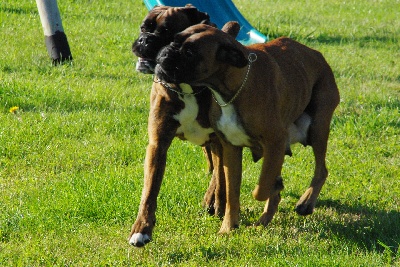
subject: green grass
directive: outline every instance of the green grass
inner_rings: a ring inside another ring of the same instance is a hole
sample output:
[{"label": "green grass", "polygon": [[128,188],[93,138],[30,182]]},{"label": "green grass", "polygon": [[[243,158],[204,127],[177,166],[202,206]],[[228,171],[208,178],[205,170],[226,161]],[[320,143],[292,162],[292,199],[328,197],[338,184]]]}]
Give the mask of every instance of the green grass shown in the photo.
[{"label": "green grass", "polygon": [[[314,1],[262,0],[256,1],[234,0],[238,7],[251,23],[272,39],[284,34],[321,51],[333,68],[341,94],[341,102],[334,116],[327,159],[330,175],[322,191],[314,214],[307,217],[297,216],[293,210],[296,202],[309,183],[313,169],[313,156],[310,148],[294,147],[294,157],[286,159],[283,171],[285,185],[279,210],[271,224],[266,228],[247,227],[262,213],[263,204],[252,199],[251,192],[258,178],[260,163],[253,164],[249,152],[245,151],[241,205],[241,227],[228,236],[216,234],[221,223],[217,218],[209,217],[200,204],[209,180],[200,147],[175,139],[169,151],[165,177],[159,198],[154,241],[142,249],[129,247],[127,238],[138,209],[143,181],[143,164],[147,138],[148,99],[151,77],[134,72],[134,58],[130,50],[131,43],[138,35],[140,22],[147,13],[142,1],[84,1],[80,0],[58,1],[74,61],[70,64],[52,67],[45,47],[43,34],[35,2],[26,0],[15,1],[7,0],[0,4],[0,221],[0,266],[163,266],[168,265],[191,266],[400,266],[400,60],[400,18],[399,1],[346,1],[318,0]],[[20,108],[15,114],[8,111],[15,106]]]}]

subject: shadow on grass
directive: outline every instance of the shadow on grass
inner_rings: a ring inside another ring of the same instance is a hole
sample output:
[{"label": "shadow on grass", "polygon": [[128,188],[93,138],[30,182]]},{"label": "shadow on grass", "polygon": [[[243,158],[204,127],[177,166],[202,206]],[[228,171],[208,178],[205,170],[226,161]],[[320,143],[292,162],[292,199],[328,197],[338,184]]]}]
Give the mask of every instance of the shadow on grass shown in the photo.
[{"label": "shadow on grass", "polygon": [[[284,208],[279,210],[277,214],[282,212],[284,217],[288,216],[285,220],[292,220],[297,217],[296,221],[299,227],[300,231],[313,232],[321,239],[333,239],[352,244],[361,249],[370,252],[383,254],[390,258],[394,259],[399,257],[400,253],[399,247],[400,243],[400,212],[396,210],[384,211],[358,204],[352,205],[336,200],[318,200],[317,206],[320,210],[311,215],[305,217],[297,215],[293,208]],[[241,210],[242,225],[250,226],[255,222],[260,214],[260,210],[248,209]],[[301,226],[305,221],[298,218],[311,218],[310,223],[305,226]],[[287,197],[298,199],[300,196],[293,194]],[[274,220],[278,219],[276,214]]]},{"label": "shadow on grass", "polygon": [[[306,40],[312,42],[317,42],[322,44],[335,45],[340,45],[350,43],[355,43],[362,47],[368,44],[369,45],[378,43],[382,43],[386,44],[391,43],[397,44],[398,40],[395,38],[395,34],[389,32],[386,34],[381,34],[358,36],[345,36],[331,35],[323,33],[314,35],[314,32],[307,35],[292,33],[289,37],[295,40],[302,40],[302,41]],[[283,36],[287,36],[289,34],[286,32],[271,32],[269,33],[263,33],[269,36],[269,41]]]},{"label": "shadow on grass", "polygon": [[314,37],[308,37],[308,39],[317,41],[317,42],[325,44],[335,44],[339,45],[345,43],[358,43],[361,47],[365,44],[372,43],[391,43],[389,42],[397,43],[397,41],[393,36],[375,35],[374,36],[370,35],[363,36],[357,37],[352,37],[334,36],[330,36],[325,34],[321,34],[321,35]]},{"label": "shadow on grass", "polygon": [[2,7],[0,8],[0,12],[2,12],[16,14],[20,15],[29,14],[38,14],[38,11],[36,9],[32,8],[25,7],[27,8],[21,7]]},{"label": "shadow on grass", "polygon": [[[361,250],[384,255],[388,258],[388,262],[396,261],[399,256],[400,230],[400,212],[395,210],[388,211],[376,210],[372,208],[361,205],[351,205],[345,204],[338,200],[320,200],[316,206],[321,210],[312,215],[314,223],[311,223],[304,226],[304,220],[297,220],[298,227],[307,232],[319,231],[316,233],[310,233],[318,239],[334,239],[340,243],[348,243],[356,246]],[[246,255],[242,247],[236,246],[231,246],[219,243],[220,244],[201,245],[190,251],[179,249],[168,254],[168,262],[173,264],[191,261],[194,252],[197,257],[210,262],[227,259],[233,255],[238,258]],[[245,209],[241,210],[242,225],[250,226],[255,222],[255,218],[260,215],[260,210],[252,209]],[[285,253],[276,251],[274,247],[269,247],[265,251],[265,245],[255,245],[253,248],[257,250],[262,255],[268,257],[273,257],[274,253]],[[284,213],[290,213],[295,214],[294,210],[285,209],[280,211]],[[289,220],[293,219],[292,215],[289,215]],[[257,229],[251,227],[247,229]],[[231,235],[235,235],[234,231]],[[317,225],[316,229],[313,226]]]},{"label": "shadow on grass", "polygon": [[359,247],[363,247],[370,251],[375,251],[384,252],[387,248],[391,248],[392,252],[396,254],[399,248],[400,240],[400,212],[395,210],[388,211],[376,210],[373,208],[360,205],[352,205],[344,204],[337,200],[319,200],[316,207],[324,207],[332,209],[336,212],[341,219],[341,221],[337,221],[329,220],[329,217],[326,217],[326,232],[330,232],[344,239],[347,239],[358,245]]}]

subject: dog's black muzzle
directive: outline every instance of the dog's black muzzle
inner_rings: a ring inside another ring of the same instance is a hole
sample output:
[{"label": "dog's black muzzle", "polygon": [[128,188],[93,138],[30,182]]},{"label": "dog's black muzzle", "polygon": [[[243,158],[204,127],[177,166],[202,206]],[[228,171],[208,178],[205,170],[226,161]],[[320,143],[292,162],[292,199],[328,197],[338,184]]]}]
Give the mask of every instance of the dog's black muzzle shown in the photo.
[{"label": "dog's black muzzle", "polygon": [[185,70],[181,63],[182,63],[181,56],[180,51],[179,53],[179,48],[173,45],[169,45],[162,48],[157,57],[156,61],[157,65],[155,71],[156,75],[161,79],[167,82],[172,83],[177,83],[182,82],[182,78],[185,74]]},{"label": "dog's black muzzle", "polygon": [[145,32],[140,34],[139,38],[133,43],[132,47],[132,51],[138,58],[136,66],[136,70],[142,73],[149,74],[154,73],[154,69],[156,65],[156,59],[158,51],[166,44],[164,40],[158,36],[153,33],[149,33]]}]

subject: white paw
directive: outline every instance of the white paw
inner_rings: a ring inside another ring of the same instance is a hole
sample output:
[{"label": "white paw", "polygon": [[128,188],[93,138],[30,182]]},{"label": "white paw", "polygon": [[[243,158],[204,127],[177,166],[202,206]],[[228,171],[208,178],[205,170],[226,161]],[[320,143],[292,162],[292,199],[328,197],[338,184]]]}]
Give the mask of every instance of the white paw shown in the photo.
[{"label": "white paw", "polygon": [[150,242],[150,237],[146,234],[143,235],[142,233],[136,233],[132,235],[129,241],[129,244],[134,246],[137,247],[142,247],[146,244]]}]

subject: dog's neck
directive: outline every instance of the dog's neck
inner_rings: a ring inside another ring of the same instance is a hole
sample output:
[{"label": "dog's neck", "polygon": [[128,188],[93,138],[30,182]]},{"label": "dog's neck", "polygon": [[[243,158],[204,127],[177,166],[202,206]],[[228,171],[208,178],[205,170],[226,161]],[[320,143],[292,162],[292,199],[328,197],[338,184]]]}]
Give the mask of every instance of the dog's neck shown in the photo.
[{"label": "dog's neck", "polygon": [[[247,68],[242,68],[244,69],[240,75],[237,74],[237,68],[233,72],[233,67],[229,67],[223,72],[225,78],[221,80],[217,79],[215,83],[208,86],[213,93],[214,100],[222,107],[226,106],[230,104],[238,97],[242,90],[244,90],[248,85],[246,84],[251,70],[252,65],[257,59],[257,55],[254,53],[249,53],[248,58],[248,63]],[[235,79],[235,77],[243,77],[240,83],[240,79]]]}]

